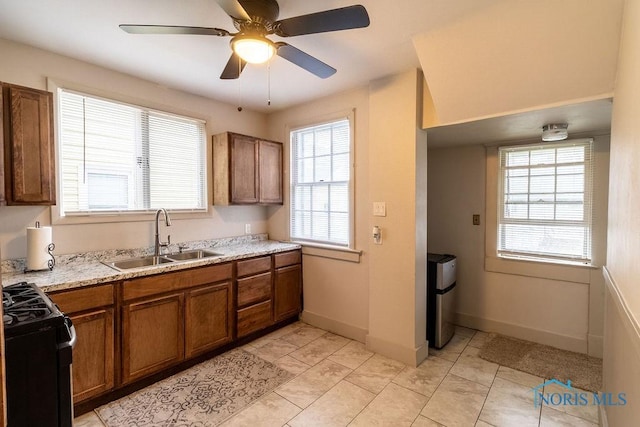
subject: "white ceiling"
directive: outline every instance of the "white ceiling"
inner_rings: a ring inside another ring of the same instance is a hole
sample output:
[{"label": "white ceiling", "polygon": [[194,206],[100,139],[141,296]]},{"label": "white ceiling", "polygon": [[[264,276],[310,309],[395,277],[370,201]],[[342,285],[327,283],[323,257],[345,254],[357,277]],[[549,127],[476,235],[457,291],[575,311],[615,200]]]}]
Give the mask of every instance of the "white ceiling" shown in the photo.
[{"label": "white ceiling", "polygon": [[[239,80],[223,81],[218,78],[230,56],[229,37],[179,35],[130,35],[118,28],[120,23],[178,25],[216,27],[235,31],[231,20],[214,0],[59,0],[53,1],[31,0],[0,0],[0,37],[30,45],[123,72],[170,87],[261,111],[277,110],[323,96],[366,84],[371,80],[420,66],[411,41],[412,35],[424,30],[426,22],[433,19],[434,7],[424,0],[405,0],[398,2],[375,0],[279,0],[280,19],[360,3],[367,8],[372,23],[368,28],[287,38],[288,43],[320,59],[339,70],[333,77],[323,80],[276,56],[271,64],[271,109],[267,105],[269,76],[266,65],[248,65]],[[455,8],[439,7],[446,16]],[[273,36],[272,40],[286,40]]]},{"label": "white ceiling", "polygon": [[576,136],[595,136],[609,133],[611,124],[612,98],[554,107],[462,123],[435,127],[427,129],[427,140],[429,148],[435,148],[476,144],[488,144],[511,141],[522,141],[532,139],[540,140],[543,124],[562,123],[569,124],[568,130],[570,138]]},{"label": "white ceiling", "polygon": [[[214,0],[0,0],[0,37],[33,46],[139,77],[169,87],[262,112],[273,112],[324,96],[363,86],[378,78],[416,68],[422,68],[436,103],[457,108],[474,103],[480,107],[467,117],[503,115],[504,109],[490,109],[493,96],[478,92],[476,97],[467,97],[470,91],[450,95],[462,82],[468,87],[492,87],[508,97],[518,85],[527,85],[528,75],[487,76],[503,64],[518,63],[523,56],[538,53],[549,44],[548,29],[544,31],[546,39],[535,36],[538,21],[551,12],[543,7],[557,5],[557,0],[538,0],[532,7],[546,10],[529,18],[528,9],[517,8],[511,0],[279,0],[281,19],[359,3],[367,8],[372,23],[368,28],[287,38],[286,42],[320,59],[339,70],[333,77],[322,80],[277,56],[271,63],[270,76],[266,65],[248,65],[239,80],[220,80],[219,76],[230,55],[229,39],[210,36],[131,35],[117,28],[120,23],[201,26],[234,30],[231,20]],[[548,113],[527,113],[480,121],[475,125],[468,123],[429,130],[429,143],[456,144],[478,142],[478,131],[502,140],[536,137],[549,114],[568,117],[570,130],[609,127],[611,103],[583,103]],[[601,50],[617,52],[618,21],[623,0],[593,0],[587,5],[581,0],[562,0],[565,9],[581,12],[562,15],[563,29],[557,41],[563,47],[562,54],[570,57],[578,51],[561,38],[587,22],[595,40],[607,36]],[[492,47],[495,41],[513,38],[513,34],[496,35],[508,15],[528,22],[511,24],[511,32],[528,25],[529,33],[518,38],[517,44],[500,48]],[[461,55],[458,49],[447,49],[466,39],[478,41]],[[594,99],[595,93],[569,92],[573,99]],[[566,78],[580,81],[581,70],[565,69]],[[534,104],[510,106],[520,110],[545,104],[544,98],[536,98]],[[609,71],[601,80],[605,88],[614,85]],[[615,66],[615,55],[607,55],[607,70]],[[526,92],[539,93],[538,86],[529,86]],[[590,23],[595,19],[602,21],[599,27]],[[481,58],[489,58],[490,67],[482,70],[487,62]],[[496,27],[489,39],[487,28]],[[271,106],[266,105],[270,88]],[[556,100],[547,100],[548,104],[561,104]],[[499,53],[500,61],[490,60]]]}]

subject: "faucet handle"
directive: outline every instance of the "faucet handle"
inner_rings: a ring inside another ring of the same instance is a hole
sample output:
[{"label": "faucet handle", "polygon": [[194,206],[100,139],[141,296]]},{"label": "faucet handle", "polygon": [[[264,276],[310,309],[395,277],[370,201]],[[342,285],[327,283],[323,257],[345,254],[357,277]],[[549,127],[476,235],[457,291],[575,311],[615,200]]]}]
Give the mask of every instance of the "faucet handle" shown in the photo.
[{"label": "faucet handle", "polygon": [[171,239],[169,234],[167,237],[167,241],[165,242],[161,242],[160,241],[159,246],[164,247],[168,247],[171,243]]},{"label": "faucet handle", "polygon": [[178,249],[181,254],[186,248],[187,250],[188,246],[187,244],[183,242],[178,244]]}]

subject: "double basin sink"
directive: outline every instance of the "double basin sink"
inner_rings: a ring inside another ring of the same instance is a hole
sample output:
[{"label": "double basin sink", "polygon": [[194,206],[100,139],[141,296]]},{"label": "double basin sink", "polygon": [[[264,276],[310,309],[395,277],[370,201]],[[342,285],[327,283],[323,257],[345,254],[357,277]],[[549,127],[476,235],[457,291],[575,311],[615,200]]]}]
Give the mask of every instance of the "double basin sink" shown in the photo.
[{"label": "double basin sink", "polygon": [[176,263],[204,259],[218,257],[224,255],[222,254],[206,250],[199,249],[197,250],[191,250],[178,253],[159,256],[148,256],[131,258],[117,261],[104,262],[104,264],[119,271],[123,271],[172,263]]}]

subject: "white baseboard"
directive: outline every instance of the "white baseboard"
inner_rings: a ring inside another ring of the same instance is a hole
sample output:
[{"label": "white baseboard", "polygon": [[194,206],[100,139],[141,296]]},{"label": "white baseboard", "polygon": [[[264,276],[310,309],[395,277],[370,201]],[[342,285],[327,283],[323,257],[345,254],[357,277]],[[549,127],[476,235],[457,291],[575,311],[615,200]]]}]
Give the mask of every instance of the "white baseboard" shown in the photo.
[{"label": "white baseboard", "polygon": [[603,427],[607,427],[609,426],[607,418],[606,409],[607,408],[603,405],[599,405],[598,407],[599,411],[599,426]]},{"label": "white baseboard", "polygon": [[456,320],[458,325],[488,332],[493,332],[525,340],[539,343],[562,349],[586,354],[588,350],[588,343],[586,337],[583,338],[558,334],[548,331],[530,328],[520,325],[488,319],[478,317],[463,313],[456,313]]},{"label": "white baseboard", "polygon": [[409,366],[417,367],[420,363],[426,359],[428,355],[428,346],[426,341],[419,348],[410,348],[404,347],[396,343],[390,342],[367,334],[366,341],[366,346],[368,350],[372,351],[395,360],[397,360]]},{"label": "white baseboard", "polygon": [[311,325],[357,341],[365,344],[368,331],[365,329],[341,322],[304,310],[301,315],[301,320]]},{"label": "white baseboard", "polygon": [[603,336],[589,334],[587,338],[588,342],[588,355],[592,357],[603,358],[604,338]]}]

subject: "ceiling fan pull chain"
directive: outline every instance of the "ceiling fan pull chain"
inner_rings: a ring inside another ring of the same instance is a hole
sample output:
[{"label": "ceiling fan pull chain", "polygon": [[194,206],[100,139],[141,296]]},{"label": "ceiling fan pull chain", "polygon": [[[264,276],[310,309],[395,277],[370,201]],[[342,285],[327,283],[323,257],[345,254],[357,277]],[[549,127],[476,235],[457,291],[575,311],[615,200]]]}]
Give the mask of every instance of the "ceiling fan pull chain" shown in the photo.
[{"label": "ceiling fan pull chain", "polygon": [[267,105],[270,106],[271,104],[271,83],[270,85],[271,79],[271,62],[270,60],[267,66],[268,70],[268,94]]},{"label": "ceiling fan pull chain", "polygon": [[[238,77],[237,81],[238,93],[238,106],[237,108],[238,112],[241,112],[243,108],[242,107],[242,96],[240,79]],[[239,71],[238,72],[238,76],[239,76],[242,70],[242,60],[238,60],[238,67]]]}]

